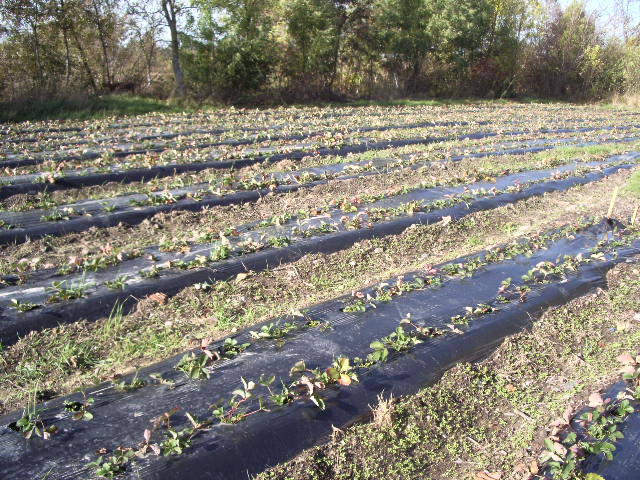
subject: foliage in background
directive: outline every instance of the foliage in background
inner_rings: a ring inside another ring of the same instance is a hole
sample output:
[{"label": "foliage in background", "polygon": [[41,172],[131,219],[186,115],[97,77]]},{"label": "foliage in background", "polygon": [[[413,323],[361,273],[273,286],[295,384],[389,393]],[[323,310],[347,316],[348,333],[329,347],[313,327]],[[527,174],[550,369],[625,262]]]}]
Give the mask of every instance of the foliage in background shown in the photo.
[{"label": "foliage in background", "polygon": [[640,35],[630,16],[624,17],[624,35],[616,37],[601,31],[582,1],[575,1],[562,9],[556,1],[524,0],[149,0],[4,0],[0,7],[0,103],[55,98],[75,98],[123,92],[160,98],[171,96],[228,101],[267,102],[323,100],[340,100],[346,98],[390,99],[405,96],[472,96],[490,98],[521,96],[589,100],[640,91]]}]

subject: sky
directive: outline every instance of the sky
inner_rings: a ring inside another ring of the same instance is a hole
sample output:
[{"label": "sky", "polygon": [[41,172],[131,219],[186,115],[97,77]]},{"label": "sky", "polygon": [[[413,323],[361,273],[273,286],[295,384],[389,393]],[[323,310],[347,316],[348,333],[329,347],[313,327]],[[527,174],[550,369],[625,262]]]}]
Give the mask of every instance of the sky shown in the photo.
[{"label": "sky", "polygon": [[[599,26],[606,32],[610,34],[619,35],[623,34],[615,21],[616,9],[617,0],[584,0],[587,10],[596,14]],[[630,6],[629,11],[636,24],[640,23],[640,0],[624,0],[624,3],[629,3]],[[565,7],[573,1],[571,0],[559,0],[560,6]]]}]

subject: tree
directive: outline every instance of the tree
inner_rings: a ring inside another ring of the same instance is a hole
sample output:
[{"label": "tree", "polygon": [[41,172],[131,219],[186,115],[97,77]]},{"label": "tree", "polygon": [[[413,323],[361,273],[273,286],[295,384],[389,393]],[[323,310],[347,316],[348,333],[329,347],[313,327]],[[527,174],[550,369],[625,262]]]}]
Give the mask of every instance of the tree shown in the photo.
[{"label": "tree", "polygon": [[171,59],[175,83],[174,95],[179,98],[184,98],[186,95],[186,88],[180,56],[180,45],[178,28],[179,18],[183,12],[185,7],[179,0],[161,0],[161,7],[170,32]]}]

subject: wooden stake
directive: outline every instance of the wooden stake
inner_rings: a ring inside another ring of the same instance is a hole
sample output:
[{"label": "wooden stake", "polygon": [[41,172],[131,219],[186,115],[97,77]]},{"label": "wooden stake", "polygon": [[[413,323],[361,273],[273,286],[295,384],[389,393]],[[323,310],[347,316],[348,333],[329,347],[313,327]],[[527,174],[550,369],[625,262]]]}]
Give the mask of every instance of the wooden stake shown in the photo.
[{"label": "wooden stake", "polygon": [[607,216],[610,219],[612,216],[614,208],[617,198],[619,187],[615,187],[611,200],[608,211]]},{"label": "wooden stake", "polygon": [[638,213],[640,209],[640,204],[638,205],[637,205],[632,216],[631,221],[631,225],[635,225],[635,223]]}]

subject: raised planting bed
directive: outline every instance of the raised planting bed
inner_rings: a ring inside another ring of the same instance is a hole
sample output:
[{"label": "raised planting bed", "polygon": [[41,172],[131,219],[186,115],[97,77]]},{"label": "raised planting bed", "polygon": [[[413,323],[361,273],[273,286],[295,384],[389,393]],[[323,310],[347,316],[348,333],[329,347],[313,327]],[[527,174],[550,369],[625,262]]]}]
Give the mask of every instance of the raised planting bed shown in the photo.
[{"label": "raised planting bed", "polygon": [[[334,180],[342,180],[387,174],[404,169],[420,169],[436,164],[445,162],[445,160],[429,161],[406,154],[397,159],[376,158],[371,160],[345,162],[284,172],[274,172],[267,175],[254,175],[246,179],[235,179],[230,176],[222,180],[149,193],[132,194],[65,204],[48,209],[34,209],[21,212],[0,212],[0,244],[15,243],[50,235],[59,235],[87,230],[92,227],[109,227],[121,223],[136,224],[159,213],[181,210],[197,211],[209,207],[254,202],[269,194],[282,194],[327,183]],[[509,143],[501,150],[469,152],[468,147],[463,155],[448,156],[446,162],[456,162],[466,159],[510,155],[522,155],[540,152],[570,145],[577,146],[603,145],[611,142],[618,143],[637,142],[640,137],[626,137],[579,143],[561,139],[546,144],[542,141],[534,142],[535,146],[515,148],[515,144]]]},{"label": "raised planting bed", "polygon": [[355,143],[340,147],[325,147],[317,148],[310,145],[290,145],[283,149],[287,153],[279,153],[280,147],[267,147],[254,149],[251,155],[225,160],[225,153],[215,154],[201,161],[193,163],[169,163],[150,167],[138,168],[133,164],[104,167],[91,167],[81,170],[74,170],[21,174],[0,178],[0,199],[19,194],[83,187],[111,182],[130,182],[170,176],[184,172],[196,172],[211,168],[222,169],[237,168],[267,162],[271,163],[285,159],[298,160],[311,155],[333,155],[344,156],[351,154],[414,145],[422,145],[455,140],[481,139],[502,136],[513,136],[529,133],[545,134],[572,133],[581,133],[598,130],[614,130],[619,131],[634,130],[634,126],[621,126],[617,127],[595,127],[550,129],[546,128],[532,131],[525,130],[502,132],[480,132],[444,137],[425,137]]},{"label": "raised planting bed", "polygon": [[[491,209],[550,192],[566,190],[577,185],[584,185],[619,171],[634,168],[639,153],[611,157],[607,161],[565,165],[557,169],[527,171],[469,185],[420,188],[406,191],[400,187],[396,195],[373,198],[363,204],[347,205],[325,211],[308,212],[304,216],[270,219],[230,228],[226,235],[213,242],[189,245],[186,251],[180,246],[160,246],[140,251],[120,252],[58,269],[49,269],[3,278],[5,283],[17,285],[0,288],[0,339],[6,346],[29,332],[81,319],[93,320],[108,314],[117,302],[124,302],[127,310],[134,306],[137,298],[159,292],[171,295],[194,283],[227,279],[249,270],[261,270],[296,260],[309,253],[337,251],[365,239],[397,234],[412,225],[434,223],[444,218],[455,220],[475,212]],[[587,169],[580,174],[579,168]]]},{"label": "raised planting bed", "polygon": [[408,395],[437,380],[444,371],[460,361],[475,361],[489,354],[506,336],[524,329],[544,311],[604,285],[604,274],[617,263],[636,260],[640,252],[639,232],[606,222],[594,225],[586,224],[565,228],[403,275],[363,290],[257,326],[219,342],[204,341],[202,347],[123,378],[117,386],[109,383],[90,388],[84,392],[36,405],[2,418],[0,465],[5,478],[87,478],[108,472],[123,478],[157,478],[230,479],[247,477],[327,438],[335,427],[341,428],[367,415],[379,394]]}]

